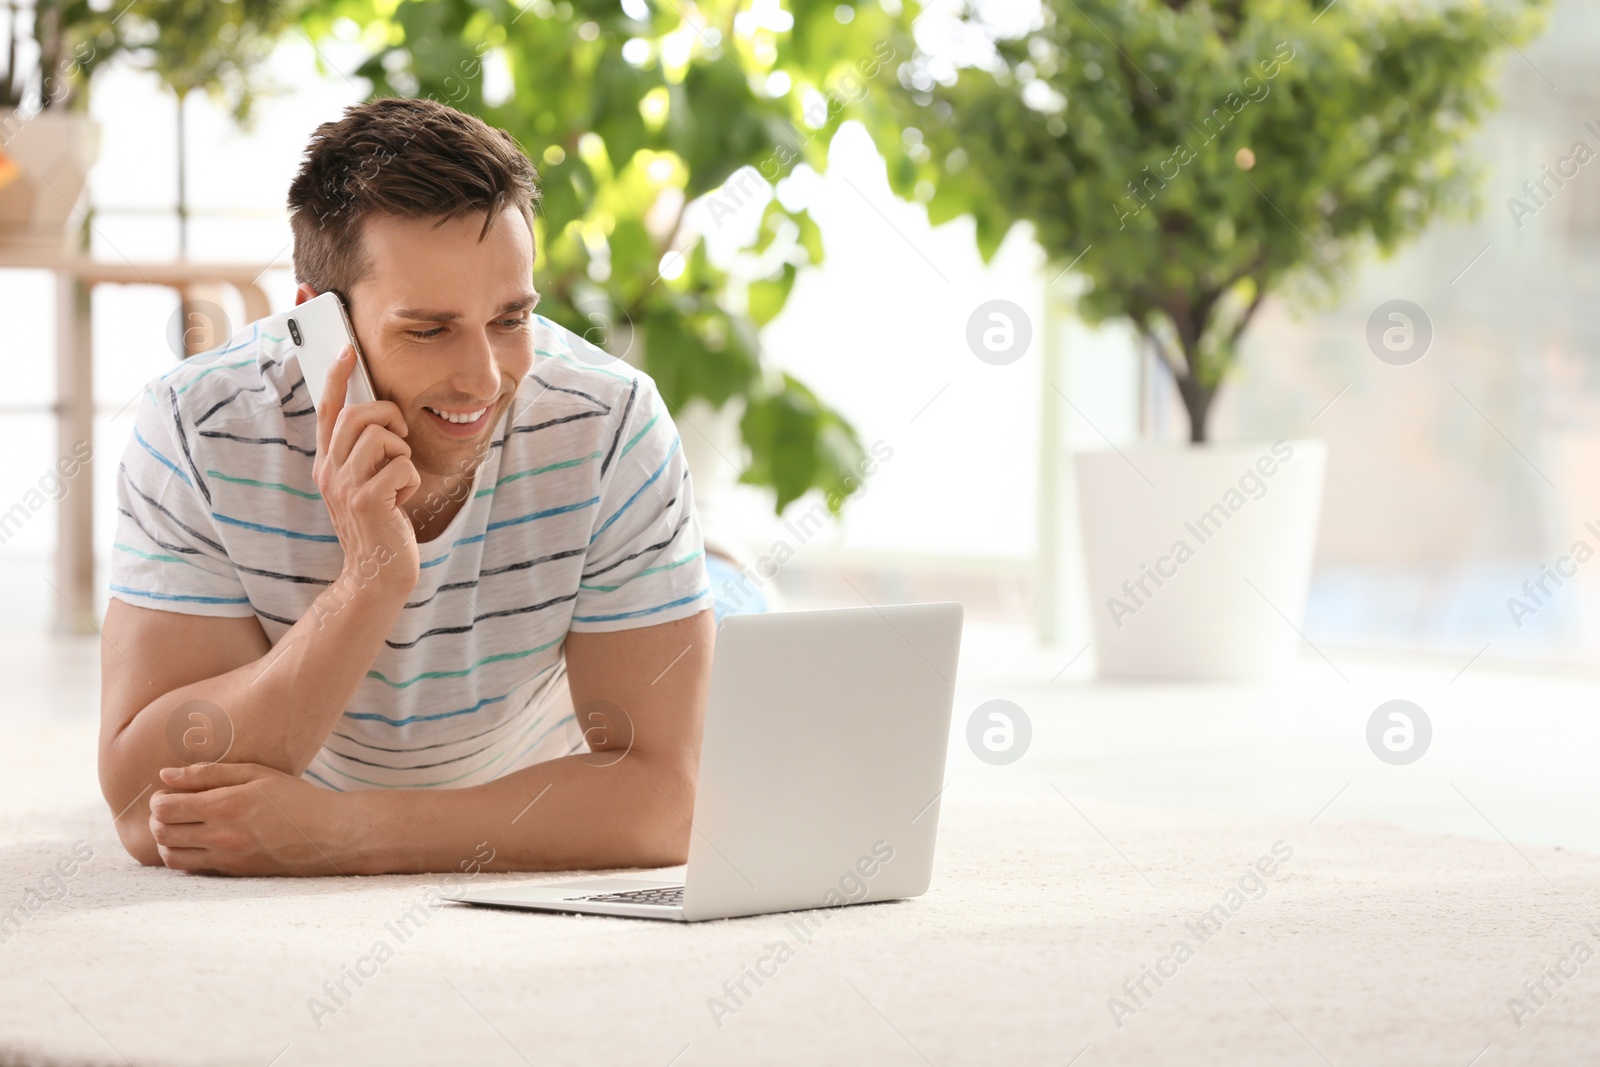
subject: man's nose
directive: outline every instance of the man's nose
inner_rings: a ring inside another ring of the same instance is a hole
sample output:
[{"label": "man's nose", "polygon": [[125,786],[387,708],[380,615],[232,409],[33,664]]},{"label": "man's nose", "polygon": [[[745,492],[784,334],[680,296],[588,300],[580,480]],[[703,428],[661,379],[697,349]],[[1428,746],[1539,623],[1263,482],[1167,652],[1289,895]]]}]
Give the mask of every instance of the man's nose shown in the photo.
[{"label": "man's nose", "polygon": [[463,393],[479,399],[488,399],[499,391],[501,377],[493,346],[485,331],[474,334],[465,351],[461,352],[451,384]]}]

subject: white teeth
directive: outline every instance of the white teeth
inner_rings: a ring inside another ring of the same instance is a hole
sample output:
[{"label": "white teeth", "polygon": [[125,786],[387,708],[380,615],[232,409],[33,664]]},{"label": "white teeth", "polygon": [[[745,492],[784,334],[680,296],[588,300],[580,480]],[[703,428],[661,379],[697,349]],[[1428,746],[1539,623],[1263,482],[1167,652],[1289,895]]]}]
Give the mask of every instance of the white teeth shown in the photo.
[{"label": "white teeth", "polygon": [[425,409],[450,422],[461,424],[474,422],[486,412],[488,408],[482,408],[475,411],[463,414],[453,414],[442,412],[432,408]]}]

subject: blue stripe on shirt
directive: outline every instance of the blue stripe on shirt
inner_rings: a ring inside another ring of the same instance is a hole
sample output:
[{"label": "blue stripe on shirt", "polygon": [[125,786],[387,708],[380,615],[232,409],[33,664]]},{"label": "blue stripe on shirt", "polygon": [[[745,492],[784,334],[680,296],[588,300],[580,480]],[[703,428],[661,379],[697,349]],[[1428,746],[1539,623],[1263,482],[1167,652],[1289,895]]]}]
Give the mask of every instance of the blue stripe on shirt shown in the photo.
[{"label": "blue stripe on shirt", "polygon": [[[180,363],[175,367],[159,376],[157,380],[163,380],[183,369],[191,369],[196,366],[204,366],[203,360],[219,357],[246,347],[258,339],[260,335],[259,323],[252,323],[252,332],[250,338],[230,347],[226,345],[192,356]],[[234,366],[242,366],[249,365],[247,360]],[[193,384],[193,378],[189,384]]]},{"label": "blue stripe on shirt", "polygon": [[657,481],[678,449],[681,438],[675,438],[672,446],[658,468],[596,532],[590,540],[590,545],[622,515],[641,494]]},{"label": "blue stripe on shirt", "polygon": [[610,615],[590,616],[574,616],[572,621],[589,623],[625,620],[647,616],[695,601],[710,594],[709,586],[694,594],[651,608]]},{"label": "blue stripe on shirt", "polygon": [[134,437],[139,444],[162,464],[177,474],[184,482],[192,487],[193,483],[188,474],[181,469],[146,441],[139,432],[137,428],[134,428]]},{"label": "blue stripe on shirt", "polygon": [[179,595],[134,589],[114,584],[108,586],[112,592],[134,595],[156,600],[217,604],[246,604],[250,602],[247,597],[231,598],[191,595]]},{"label": "blue stripe on shirt", "polygon": [[294,539],[338,543],[338,536],[306,533],[263,525],[221,514],[216,512],[211,512],[212,517],[221,522],[258,532],[275,534]]},{"label": "blue stripe on shirt", "polygon": [[571,512],[595,505],[600,501],[597,496],[583,502],[551,508],[510,519],[488,524],[485,533],[454,541],[451,546],[451,550],[436,558],[422,562],[419,567],[426,568],[439,565],[448,560],[455,548],[484,541],[488,531],[520,524],[538,519]]},{"label": "blue stripe on shirt", "polygon": [[[345,712],[343,717],[355,720],[373,721],[396,727],[408,725],[415,722],[434,721],[473,713],[488,705],[506,700],[517,689],[515,689],[496,697],[485,698],[467,708],[441,713],[411,716],[400,719],[395,719],[375,713],[363,713]],[[526,678],[517,688],[526,684]]]},{"label": "blue stripe on shirt", "polygon": [[[488,524],[485,532],[520,524],[537,519],[579,510],[599,503],[599,497],[593,497],[585,501],[543,510],[518,517]],[[468,540],[481,540],[482,536]]]},{"label": "blue stripe on shirt", "polygon": [[307,768],[302,774],[313,779],[327,788],[334,791],[343,792],[345,791],[334,785]]}]

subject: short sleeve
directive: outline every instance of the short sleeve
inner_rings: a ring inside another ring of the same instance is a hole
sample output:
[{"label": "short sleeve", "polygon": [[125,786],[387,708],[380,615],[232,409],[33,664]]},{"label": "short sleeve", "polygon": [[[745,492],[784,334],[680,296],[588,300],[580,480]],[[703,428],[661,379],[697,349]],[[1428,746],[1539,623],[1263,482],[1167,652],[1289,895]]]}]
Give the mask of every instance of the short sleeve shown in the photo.
[{"label": "short sleeve", "polygon": [[705,567],[702,535],[693,504],[692,482],[676,428],[651,378],[641,373],[633,380],[621,418],[602,463],[600,504],[587,552],[571,624],[574,631],[611,631],[647,626],[689,617],[711,608],[712,602]]},{"label": "short sleeve", "polygon": [[198,455],[199,439],[192,426],[187,426],[173,390],[158,381],[148,386],[138,409],[134,428],[117,473],[118,516],[111,563],[110,596],[140,607],[204,616],[248,617],[255,613],[217,530],[207,496],[209,490]]}]

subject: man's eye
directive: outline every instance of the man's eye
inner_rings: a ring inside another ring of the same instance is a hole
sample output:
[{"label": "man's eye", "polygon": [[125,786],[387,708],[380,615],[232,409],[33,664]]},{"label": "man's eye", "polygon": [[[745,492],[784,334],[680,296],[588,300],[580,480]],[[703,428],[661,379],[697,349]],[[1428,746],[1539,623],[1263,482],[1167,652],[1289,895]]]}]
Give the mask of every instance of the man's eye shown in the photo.
[{"label": "man's eye", "polygon": [[518,317],[499,320],[500,325],[507,328],[515,328],[526,325],[529,320],[528,316],[525,314]]},{"label": "man's eye", "polygon": [[410,336],[421,339],[426,339],[431,338],[443,332],[444,327],[436,327],[431,329],[423,331],[415,331],[409,330],[405,332]]}]

